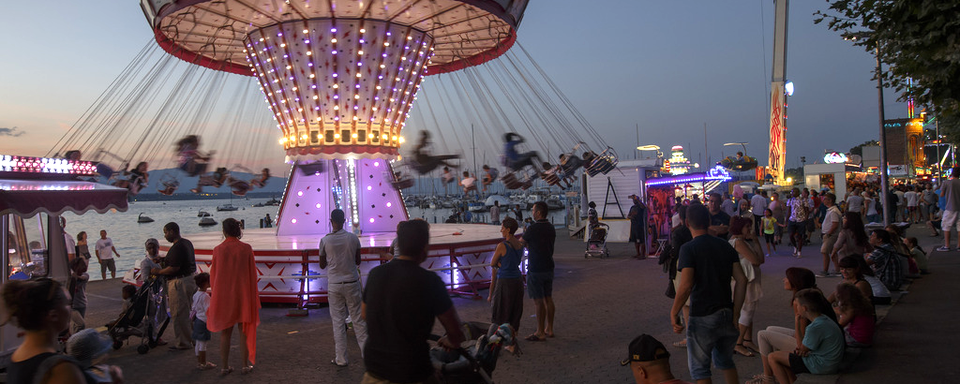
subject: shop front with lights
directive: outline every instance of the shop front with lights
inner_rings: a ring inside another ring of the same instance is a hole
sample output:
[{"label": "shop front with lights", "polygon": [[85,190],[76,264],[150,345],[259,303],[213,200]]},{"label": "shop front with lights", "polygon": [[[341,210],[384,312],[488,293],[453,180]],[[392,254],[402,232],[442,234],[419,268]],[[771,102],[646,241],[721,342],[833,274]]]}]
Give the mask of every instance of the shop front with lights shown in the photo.
[{"label": "shop front with lights", "polygon": [[677,197],[682,200],[691,198],[696,195],[703,201],[706,194],[713,192],[723,193],[728,191],[728,183],[733,179],[726,169],[719,165],[706,172],[688,173],[680,175],[647,179],[645,183],[647,203],[651,222],[656,232],[662,235],[669,233],[672,217],[674,213]]}]

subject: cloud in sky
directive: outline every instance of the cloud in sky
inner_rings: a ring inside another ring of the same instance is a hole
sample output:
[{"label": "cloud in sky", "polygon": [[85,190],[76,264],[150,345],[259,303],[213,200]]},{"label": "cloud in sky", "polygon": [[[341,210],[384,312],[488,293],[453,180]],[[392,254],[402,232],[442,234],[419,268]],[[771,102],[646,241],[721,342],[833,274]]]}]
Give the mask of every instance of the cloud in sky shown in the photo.
[{"label": "cloud in sky", "polygon": [[0,136],[18,137],[26,133],[26,132],[19,130],[19,128],[15,126],[16,127],[8,128],[4,127],[0,127]]}]

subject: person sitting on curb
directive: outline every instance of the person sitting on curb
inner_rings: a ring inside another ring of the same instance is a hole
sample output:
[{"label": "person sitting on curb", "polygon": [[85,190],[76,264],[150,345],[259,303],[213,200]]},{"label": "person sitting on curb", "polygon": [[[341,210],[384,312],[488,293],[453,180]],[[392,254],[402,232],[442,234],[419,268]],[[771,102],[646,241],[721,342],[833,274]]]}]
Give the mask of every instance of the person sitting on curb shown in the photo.
[{"label": "person sitting on curb", "polygon": [[628,347],[628,358],[620,362],[622,366],[629,366],[637,384],[690,384],[675,378],[671,371],[669,360],[670,355],[662,343],[650,335],[643,334],[632,340]]},{"label": "person sitting on curb", "polygon": [[775,383],[774,374],[770,357],[773,352],[780,351],[789,351],[796,347],[803,337],[803,331],[808,323],[798,312],[793,300],[798,292],[810,288],[816,288],[817,278],[811,270],[805,268],[791,267],[786,270],[783,282],[785,290],[791,291],[791,303],[794,313],[795,323],[793,328],[789,328],[777,326],[769,326],[764,330],[759,331],[757,335],[759,351],[763,368],[763,373],[755,375],[746,384],[766,384]]},{"label": "person sitting on curb", "polygon": [[837,286],[835,295],[837,300],[833,305],[839,324],[843,329],[846,345],[852,347],[867,347],[872,346],[876,323],[874,307],[870,301],[856,286],[846,283],[842,283]]},{"label": "person sitting on curb", "polygon": [[871,266],[877,275],[878,279],[891,291],[895,291],[899,289],[903,282],[904,273],[902,265],[896,252],[891,244],[890,234],[885,230],[879,229],[872,232],[870,238],[870,242],[875,248],[873,252],[866,257],[867,264]]},{"label": "person sitting on curb", "polygon": [[800,316],[808,320],[810,324],[805,327],[802,341],[792,353],[785,350],[773,352],[770,356],[770,360],[776,380],[782,384],[791,384],[797,379],[796,374],[807,373],[818,375],[834,374],[838,371],[843,355],[845,344],[843,333],[838,323],[830,316],[833,312],[829,303],[819,289],[806,289],[797,293],[795,305]]}]

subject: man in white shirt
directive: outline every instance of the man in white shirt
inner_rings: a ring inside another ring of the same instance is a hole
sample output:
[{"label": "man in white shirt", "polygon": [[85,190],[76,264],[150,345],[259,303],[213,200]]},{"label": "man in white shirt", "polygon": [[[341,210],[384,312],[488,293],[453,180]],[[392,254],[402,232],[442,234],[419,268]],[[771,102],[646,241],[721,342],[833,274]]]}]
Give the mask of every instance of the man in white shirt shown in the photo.
[{"label": "man in white shirt", "polygon": [[[941,251],[949,251],[950,242],[952,227],[956,226],[958,234],[958,239],[960,239],[960,220],[958,220],[958,211],[960,211],[960,167],[954,167],[951,172],[950,178],[941,185],[941,195],[946,201],[942,218],[942,229],[944,236],[944,245],[936,250]],[[960,248],[960,240],[958,240],[958,248]]]},{"label": "man in white shirt", "polygon": [[754,217],[754,227],[757,234],[759,236],[761,229],[761,219],[763,218],[765,209],[767,208],[767,194],[765,190],[760,190],[758,193],[754,194],[750,201],[751,205],[751,211]]},{"label": "man in white shirt", "polygon": [[854,212],[862,215],[863,202],[863,198],[860,194],[861,192],[859,188],[856,188],[853,192],[846,200],[847,204],[847,212]]},{"label": "man in white shirt", "polygon": [[[831,193],[826,193],[823,198],[823,203],[827,208],[822,227],[822,240],[821,253],[823,257],[823,269],[820,276],[829,276],[829,271],[830,255],[833,253],[833,249],[838,237],[841,227],[841,212],[835,205],[836,196]],[[839,275],[840,269],[837,256],[834,256],[833,261],[836,273]]]},{"label": "man in white shirt", "polygon": [[894,221],[896,221],[896,217],[898,214],[902,221],[906,221],[906,213],[907,211],[904,191],[900,187],[894,188],[894,193],[897,197],[899,202],[897,215],[894,216]]},{"label": "man in white shirt", "polygon": [[352,320],[354,332],[362,353],[367,337],[367,329],[365,319],[361,316],[362,288],[359,272],[357,267],[361,261],[361,245],[357,236],[350,232],[344,230],[345,214],[341,209],[335,209],[331,212],[330,221],[333,231],[321,238],[319,245],[319,265],[321,269],[327,269],[327,285],[329,309],[333,327],[336,357],[330,362],[339,367],[344,367],[348,365],[347,352],[347,345],[346,318],[348,314]]},{"label": "man in white shirt", "polygon": [[919,197],[913,186],[909,186],[904,194],[904,199],[906,200],[907,214],[904,221],[915,223],[919,223],[918,219],[919,213],[918,209]]},{"label": "man in white shirt", "polygon": [[495,200],[494,205],[490,207],[490,215],[492,223],[492,224],[496,225],[500,225],[501,224],[500,217],[500,210],[499,201]]},{"label": "man in white shirt", "polygon": [[95,248],[95,252],[101,267],[101,274],[102,280],[105,280],[106,269],[109,269],[111,273],[111,278],[116,278],[116,270],[115,261],[113,257],[114,255],[118,258],[120,257],[114,246],[112,239],[108,238],[106,230],[101,230],[100,233],[101,238],[97,242]]}]

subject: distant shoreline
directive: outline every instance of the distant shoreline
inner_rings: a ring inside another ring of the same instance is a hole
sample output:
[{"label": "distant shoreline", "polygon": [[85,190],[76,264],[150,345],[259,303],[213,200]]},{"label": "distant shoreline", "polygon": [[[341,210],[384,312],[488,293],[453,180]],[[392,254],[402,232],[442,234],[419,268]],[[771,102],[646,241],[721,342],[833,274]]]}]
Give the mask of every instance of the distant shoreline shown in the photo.
[{"label": "distant shoreline", "polygon": [[159,194],[149,194],[141,193],[136,196],[134,202],[141,201],[171,201],[194,200],[226,200],[231,199],[238,200],[280,198],[282,194],[275,192],[248,192],[245,196],[241,197],[236,196],[229,193],[205,193],[201,194],[189,193],[177,193],[170,196]]}]

